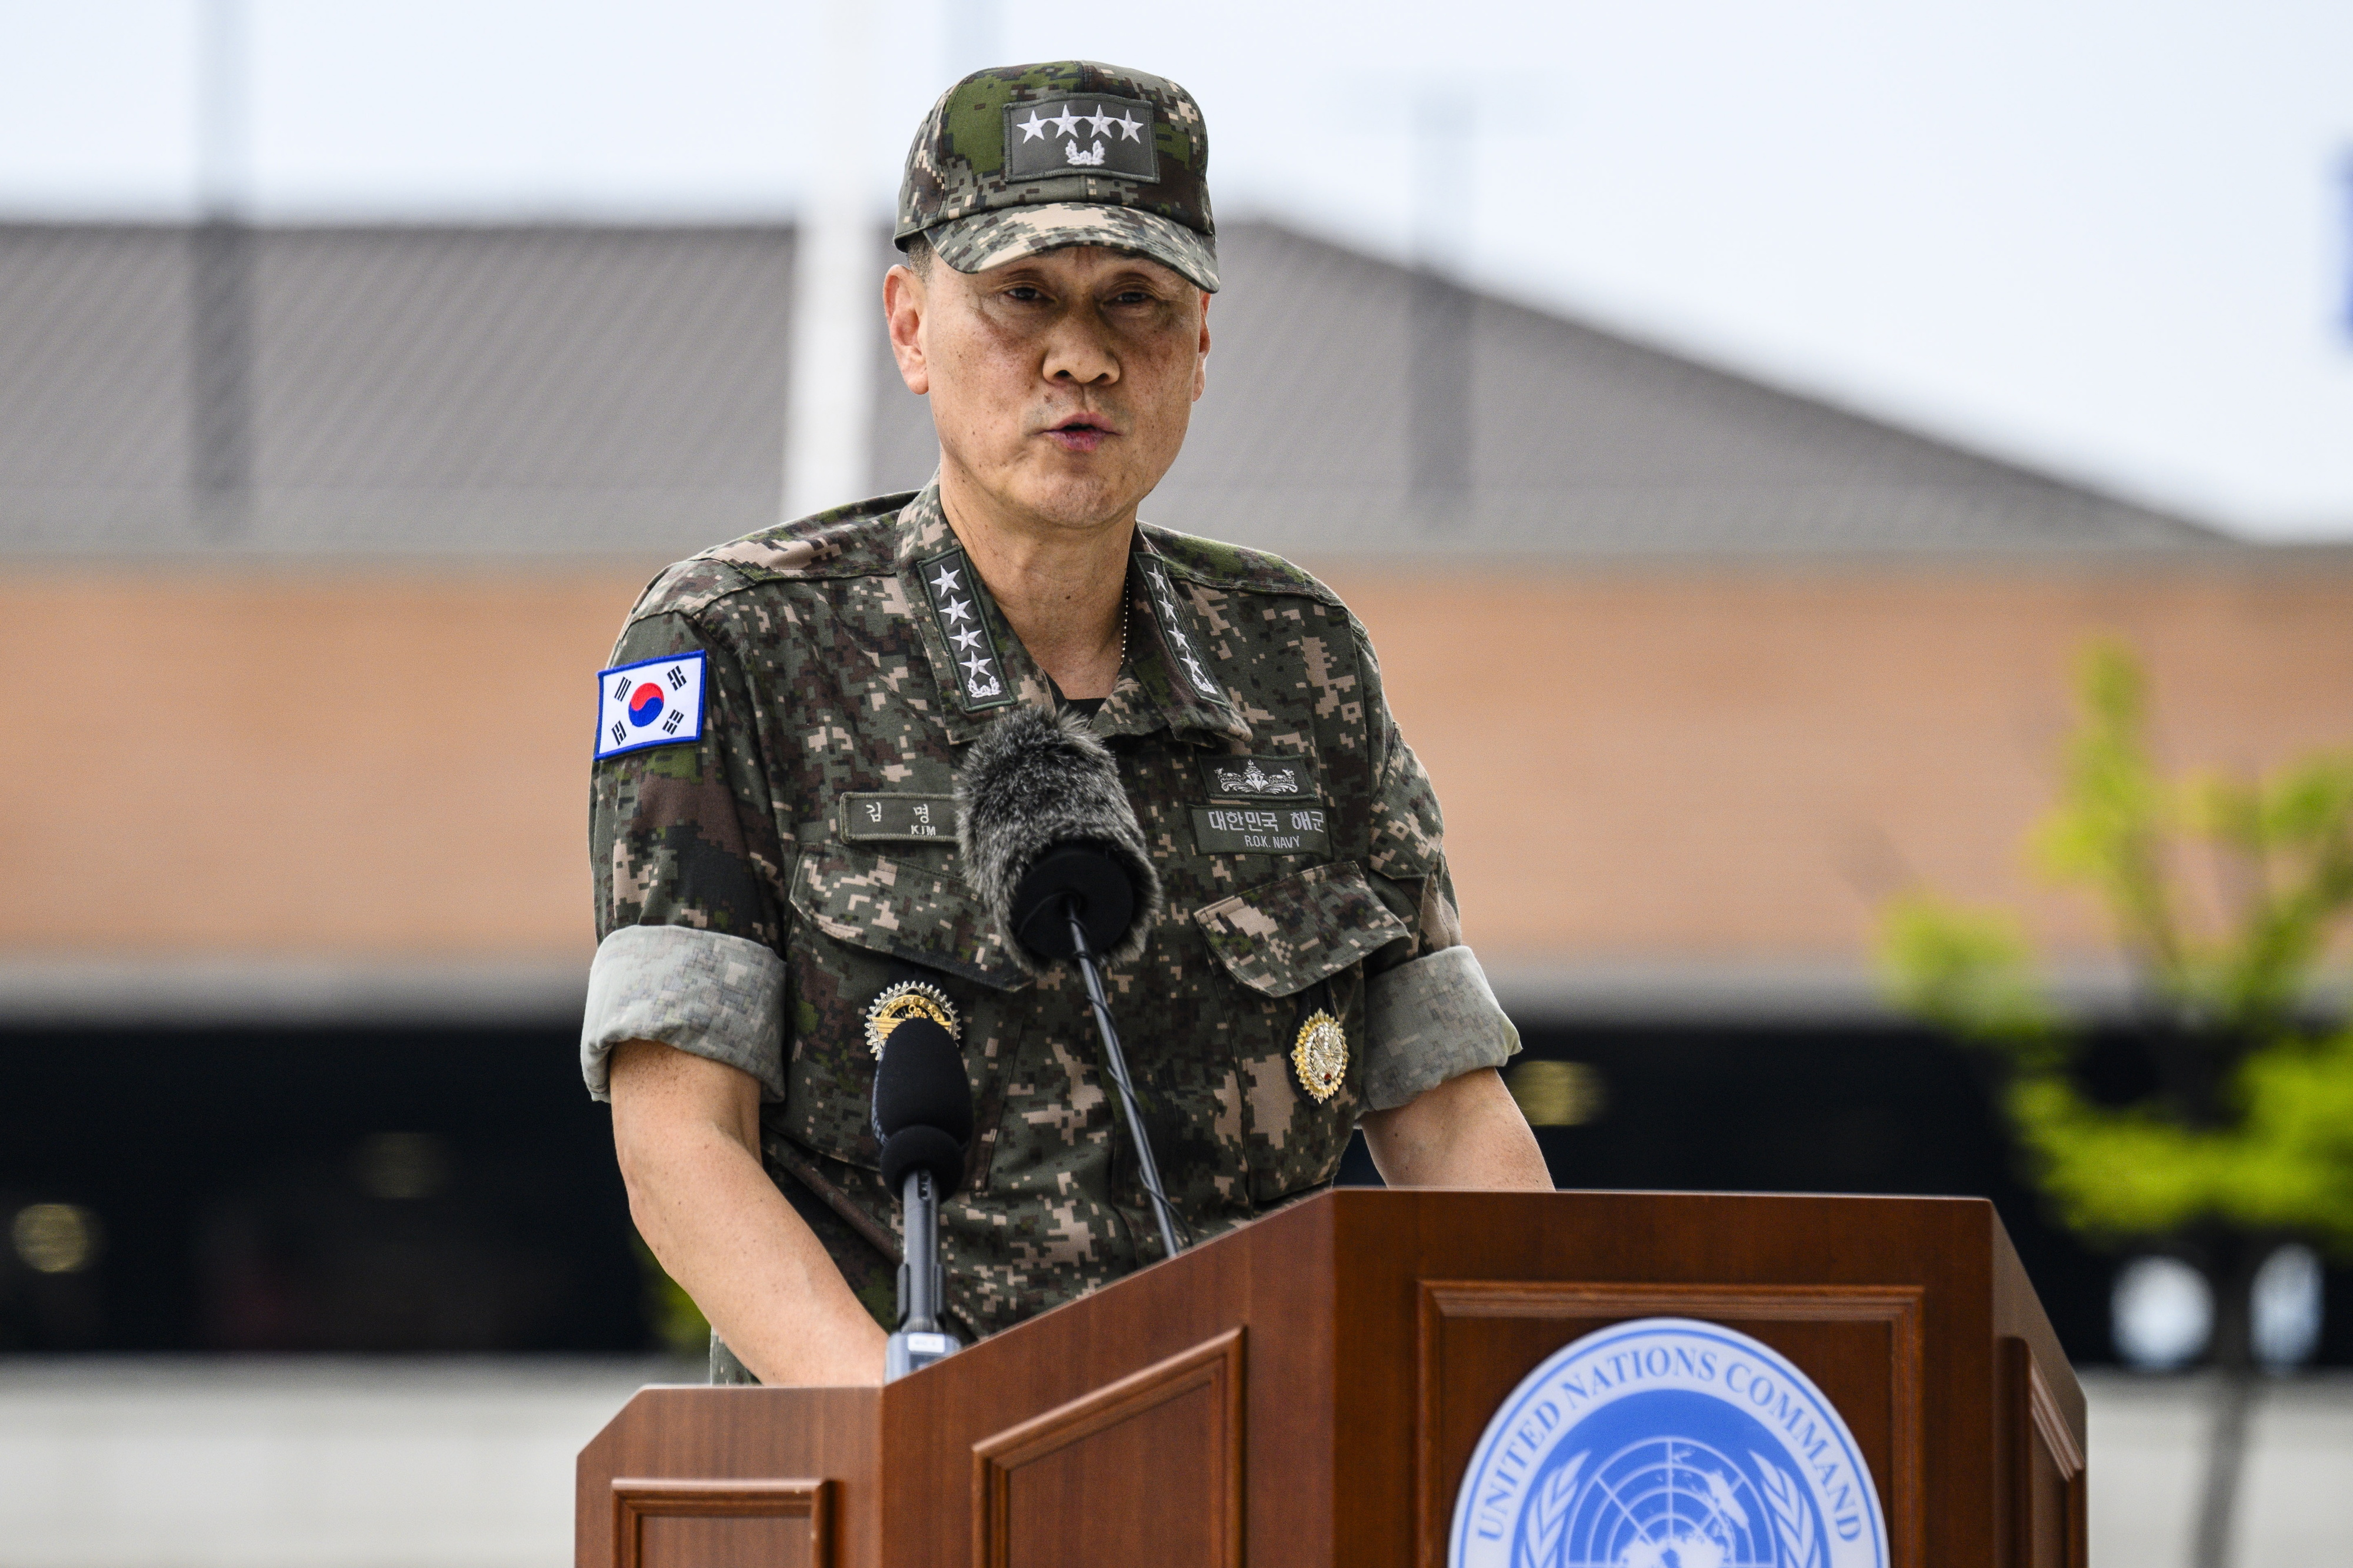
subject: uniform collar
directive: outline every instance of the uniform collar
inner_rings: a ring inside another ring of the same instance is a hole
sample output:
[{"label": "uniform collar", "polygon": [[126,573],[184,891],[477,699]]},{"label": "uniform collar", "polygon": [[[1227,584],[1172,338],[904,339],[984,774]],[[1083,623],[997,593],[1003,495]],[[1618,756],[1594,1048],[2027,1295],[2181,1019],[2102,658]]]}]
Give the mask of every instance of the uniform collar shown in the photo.
[{"label": "uniform collar", "polygon": [[[1054,700],[1046,676],[1015,636],[952,529],[940,503],[937,476],[898,513],[895,571],[904,611],[915,623],[941,698],[939,716],[954,744],[971,740],[999,712],[1018,703],[1051,709]],[[1141,734],[1162,729],[1196,742],[1249,742],[1250,731],[1217,679],[1219,660],[1201,635],[1198,612],[1186,585],[1138,530],[1132,544],[1128,574],[1128,659],[1115,688],[1093,719],[1098,735]]]},{"label": "uniform collar", "polygon": [[1168,564],[1138,527],[1132,542],[1128,569],[1128,658],[1118,683],[1093,722],[1098,735],[1144,733],[1165,727],[1180,737],[1207,743],[1234,741],[1248,744],[1252,732],[1219,679],[1219,661],[1211,644],[1203,639],[1201,614],[1188,584],[1173,574]]}]

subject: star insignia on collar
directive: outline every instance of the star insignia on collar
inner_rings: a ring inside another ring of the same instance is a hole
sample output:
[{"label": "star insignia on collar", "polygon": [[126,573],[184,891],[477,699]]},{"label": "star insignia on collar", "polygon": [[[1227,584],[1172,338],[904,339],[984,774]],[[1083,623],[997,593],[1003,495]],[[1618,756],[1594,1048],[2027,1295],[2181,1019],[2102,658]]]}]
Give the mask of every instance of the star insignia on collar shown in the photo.
[{"label": "star insignia on collar", "polygon": [[981,632],[976,627],[968,627],[952,634],[950,640],[959,648],[969,650],[983,640]]},{"label": "star insignia on collar", "polygon": [[989,674],[991,660],[976,653],[961,663],[961,667],[971,673],[974,684],[977,687]]},{"label": "star insignia on collar", "polygon": [[951,601],[942,607],[941,615],[950,624],[970,618],[970,601],[959,599]]},{"label": "star insignia on collar", "polygon": [[960,574],[944,563],[938,575],[931,580],[933,586],[944,595],[960,588]]}]

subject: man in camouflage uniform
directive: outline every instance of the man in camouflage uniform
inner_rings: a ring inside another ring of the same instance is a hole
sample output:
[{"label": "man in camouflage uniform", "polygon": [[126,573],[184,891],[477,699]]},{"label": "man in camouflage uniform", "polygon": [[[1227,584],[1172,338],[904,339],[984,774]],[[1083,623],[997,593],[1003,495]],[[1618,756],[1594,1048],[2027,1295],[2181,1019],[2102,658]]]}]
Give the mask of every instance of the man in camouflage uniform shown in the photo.
[{"label": "man in camouflage uniform", "polygon": [[1360,1121],[1383,1173],[1399,1184],[1546,1186],[1534,1139],[1493,1072],[1518,1044],[1460,933],[1431,785],[1392,721],[1366,633],[1326,586],[1278,558],[1138,523],[1136,507],[1174,460],[1205,373],[1208,295],[1219,287],[1200,110],[1175,83],[1086,62],[976,72],[948,90],[919,130],[907,166],[884,310],[902,375],[932,402],[943,461],[931,484],[759,532],[670,567],[639,599],[604,673],[591,830],[599,936],[582,1051],[590,1090],[613,1101],[617,1144],[640,1230],[737,1353],[713,1365],[781,1383],[877,1381],[898,1253],[897,1195],[881,1182],[869,1114],[876,1039],[911,1007],[943,1018],[960,1040],[977,1112],[965,1188],[941,1213],[947,1316],[976,1338],[1090,1290],[1160,1255],[1082,987],[1066,969],[1028,974],[960,872],[952,787],[965,745],[1017,703],[1080,710],[1115,757],[1166,896],[1142,957],[1107,977],[1168,1196],[1199,1240],[1328,1184]]}]

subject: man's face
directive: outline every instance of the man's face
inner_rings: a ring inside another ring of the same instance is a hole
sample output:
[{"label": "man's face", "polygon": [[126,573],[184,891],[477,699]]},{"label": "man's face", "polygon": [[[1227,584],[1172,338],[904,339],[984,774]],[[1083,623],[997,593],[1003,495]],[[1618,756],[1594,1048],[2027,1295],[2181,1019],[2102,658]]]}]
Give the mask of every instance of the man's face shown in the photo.
[{"label": "man's face", "polygon": [[884,289],[894,351],[908,388],[930,398],[945,467],[1005,510],[1050,527],[1086,531],[1127,518],[1174,462],[1206,378],[1208,297],[1180,275],[1153,261],[1096,247],[1061,248],[969,276],[934,260],[927,279],[893,268]]}]

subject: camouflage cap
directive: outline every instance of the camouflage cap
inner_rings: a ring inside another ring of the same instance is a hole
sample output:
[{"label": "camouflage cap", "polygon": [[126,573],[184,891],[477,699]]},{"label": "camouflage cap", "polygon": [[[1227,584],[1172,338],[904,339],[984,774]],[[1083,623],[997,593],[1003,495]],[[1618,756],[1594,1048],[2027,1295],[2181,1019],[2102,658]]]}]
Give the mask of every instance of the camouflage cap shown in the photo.
[{"label": "camouflage cap", "polygon": [[1207,141],[1204,118],[1189,92],[1164,79],[1093,62],[1063,61],[985,69],[965,77],[938,100],[919,129],[905,163],[895,237],[901,249],[921,233],[950,268],[967,274],[1065,246],[1097,245],[1135,251],[1169,267],[1208,292],[1218,290],[1214,226],[1206,184]]}]

